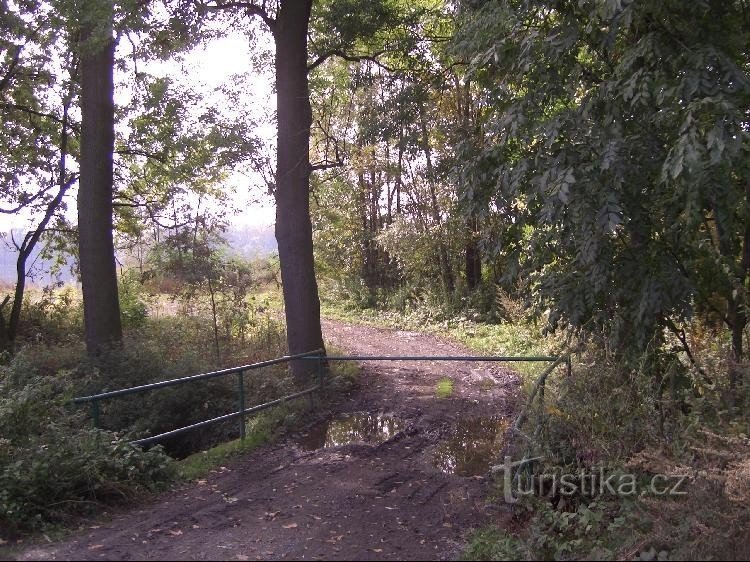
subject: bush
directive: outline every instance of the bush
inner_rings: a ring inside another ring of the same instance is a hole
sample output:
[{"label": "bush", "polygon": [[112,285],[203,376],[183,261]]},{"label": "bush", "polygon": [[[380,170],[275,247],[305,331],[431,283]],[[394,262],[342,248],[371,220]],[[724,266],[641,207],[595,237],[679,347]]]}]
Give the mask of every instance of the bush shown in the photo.
[{"label": "bush", "polygon": [[0,370],[0,443],[0,528],[5,535],[42,528],[48,524],[63,521],[72,516],[86,514],[101,503],[127,499],[142,491],[153,489],[174,476],[171,460],[157,448],[145,452],[128,444],[125,435],[90,429],[82,414],[70,409],[69,400],[75,389],[72,372],[62,372],[56,377],[40,375],[34,377],[22,376],[18,372],[28,364],[22,359]]},{"label": "bush", "polygon": [[119,281],[119,302],[123,329],[133,329],[142,327],[145,323],[148,313],[148,295],[141,281],[140,276],[136,270],[130,269],[120,276]]},{"label": "bush", "polygon": [[[656,346],[640,354],[614,354],[591,344],[574,362],[572,376],[551,375],[546,383],[544,408],[535,403],[524,431],[525,440],[516,439],[508,452],[513,458],[543,457],[524,477],[555,473],[577,474],[583,468],[587,472],[630,473],[647,483],[654,475],[686,475],[685,496],[653,495],[644,488],[638,496],[626,497],[601,495],[566,497],[552,495],[524,499],[513,508],[519,531],[511,534],[493,528],[474,535],[464,556],[470,559],[711,559],[747,559],[750,548],[747,532],[750,489],[750,442],[747,438],[747,413],[732,413],[727,407],[727,354],[722,345],[696,330],[687,334],[695,348],[690,358],[680,346]],[[738,404],[747,399],[743,385],[733,393]],[[747,366],[736,367],[747,377]]]},{"label": "bush", "polygon": [[19,340],[23,342],[68,343],[79,341],[83,338],[83,308],[80,296],[74,288],[70,287],[59,288],[55,287],[45,287],[38,298],[31,298],[31,294],[24,300],[19,331]]}]

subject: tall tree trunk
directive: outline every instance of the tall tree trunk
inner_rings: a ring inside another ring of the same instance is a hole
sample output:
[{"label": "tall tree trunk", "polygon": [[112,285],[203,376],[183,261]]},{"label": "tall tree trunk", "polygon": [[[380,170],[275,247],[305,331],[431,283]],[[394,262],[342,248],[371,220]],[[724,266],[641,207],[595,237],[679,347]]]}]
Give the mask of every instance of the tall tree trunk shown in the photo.
[{"label": "tall tree trunk", "polygon": [[467,221],[467,239],[465,249],[465,272],[468,289],[475,289],[481,282],[481,258],[477,236],[478,221],[473,212]]},{"label": "tall tree trunk", "polygon": [[[466,220],[465,262],[464,270],[468,288],[474,290],[481,282],[481,255],[478,240],[478,231],[479,223],[475,209],[470,206],[469,215]],[[476,137],[481,137],[480,132],[476,130],[476,127],[472,127],[472,101],[470,79],[466,78],[463,84],[455,72],[452,76],[454,85],[456,106],[455,110],[460,119],[459,134],[465,138]]]},{"label": "tall tree trunk", "polygon": [[[748,323],[747,305],[747,294],[743,291],[738,291],[738,298],[732,300],[732,309],[730,313],[732,320],[732,344],[734,361],[738,364],[744,360],[743,338],[745,329]],[[744,213],[745,227],[742,238],[740,268],[737,283],[739,287],[746,288],[750,274],[750,181],[745,185],[745,206]],[[740,383],[740,374],[736,368],[730,370],[730,387],[733,393]]]},{"label": "tall tree trunk", "polygon": [[372,224],[368,210],[370,206],[369,203],[370,190],[365,178],[363,171],[358,174],[358,210],[362,230],[361,241],[362,262],[361,265],[361,277],[365,285],[368,289],[370,298],[374,295],[375,284],[374,277],[375,264],[373,258],[373,243]]},{"label": "tall tree trunk", "polygon": [[122,334],[113,239],[113,166],[114,132],[113,73],[114,63],[114,42],[111,35],[113,13],[112,2],[107,0],[91,0],[83,6],[81,36],[81,147],[78,210],[80,267],[84,306],[84,316],[87,350],[91,355],[96,355],[104,348],[121,340]]},{"label": "tall tree trunk", "polygon": [[[277,238],[284,298],[289,352],[293,354],[324,348],[320,321],[320,305],[314,267],[312,229],[309,207],[311,165],[309,159],[310,128],[312,121],[307,70],[307,36],[312,0],[281,0],[274,28],[276,50],[275,63],[277,98],[277,167],[275,196],[277,209],[275,230]],[[316,369],[313,361],[297,361],[292,364],[293,375],[301,383],[309,383],[309,375]]]},{"label": "tall tree trunk", "polygon": [[[730,330],[732,345],[731,356],[728,366],[729,391],[728,404],[731,411],[735,407],[736,391],[740,378],[739,365],[744,360],[743,337],[748,320],[745,308],[746,295],[745,294],[750,266],[750,226],[747,222],[740,248],[741,252],[740,262],[734,278],[730,277],[726,292],[727,308],[726,322]],[[728,260],[736,260],[730,235],[725,224],[725,212],[730,212],[722,208],[714,193],[711,200],[715,229],[715,243],[721,256]],[[750,212],[750,183],[745,189],[745,218]]]},{"label": "tall tree trunk", "polygon": [[0,303],[0,352],[5,351],[10,351],[11,343],[8,332],[7,322],[5,318],[5,308],[11,299],[10,295],[6,295]]},{"label": "tall tree trunk", "polygon": [[447,294],[452,294],[454,291],[454,280],[447,249],[442,230],[442,221],[437,196],[435,182],[435,177],[432,162],[432,156],[426,122],[425,107],[423,103],[420,108],[420,121],[422,137],[423,151],[425,156],[427,171],[427,179],[431,202],[431,214],[434,224],[438,227],[437,239],[439,255],[440,270],[444,288]]},{"label": "tall tree trunk", "polygon": [[397,169],[395,181],[396,214],[400,216],[402,211],[401,206],[401,193],[403,178],[403,166],[404,144],[404,139],[403,124],[399,124],[398,152],[397,165]]}]

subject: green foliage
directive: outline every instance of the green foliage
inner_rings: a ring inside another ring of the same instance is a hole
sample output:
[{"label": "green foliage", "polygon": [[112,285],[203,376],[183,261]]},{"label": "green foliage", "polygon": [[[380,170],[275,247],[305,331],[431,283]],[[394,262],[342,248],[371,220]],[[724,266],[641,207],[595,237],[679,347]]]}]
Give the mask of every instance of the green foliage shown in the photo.
[{"label": "green foliage", "polygon": [[145,452],[129,445],[125,436],[110,432],[88,429],[83,415],[71,411],[68,401],[78,387],[74,372],[60,372],[53,376],[38,373],[32,376],[27,372],[28,360],[22,355],[0,371],[0,433],[3,446],[0,450],[0,527],[3,535],[42,528],[50,523],[65,521],[72,516],[86,514],[101,504],[126,500],[141,492],[155,489],[174,475],[171,460],[158,448]]},{"label": "green foliage", "polygon": [[34,0],[3,4],[3,15],[0,19],[0,141],[0,206],[9,213],[24,208],[28,211],[40,211],[49,203],[53,195],[50,188],[55,185],[56,178],[50,179],[50,172],[57,169],[60,152],[60,122],[69,83],[70,58],[65,51],[66,28],[59,14],[48,4]]},{"label": "green foliage", "polygon": [[437,397],[442,399],[449,398],[453,394],[453,390],[454,384],[452,379],[448,378],[442,378],[436,385],[435,392]]},{"label": "green foliage", "polygon": [[491,527],[480,530],[472,536],[462,557],[466,560],[571,560],[584,559],[617,560],[622,547],[630,543],[630,534],[637,523],[636,512],[632,505],[610,501],[598,500],[580,503],[572,509],[560,509],[545,500],[529,500],[523,508],[534,512],[526,528],[519,537],[505,530]]},{"label": "green foliage", "polygon": [[697,310],[724,309],[746,302],[741,252],[747,220],[748,142],[746,107],[750,98],[750,82],[746,71],[747,17],[740,2],[582,2],[549,4],[547,2],[492,2],[465,9],[454,49],[470,62],[470,74],[486,95],[498,101],[487,107],[484,142],[480,146],[468,141],[458,148],[466,163],[457,167],[464,203],[476,213],[487,214],[492,207],[513,216],[504,248],[508,277],[526,274],[538,310],[548,310],[551,328],[572,326],[607,335],[611,344],[643,350],[669,319],[685,320]]},{"label": "green foliage", "polygon": [[[236,343],[226,349],[225,363],[217,363],[213,353],[212,330],[205,318],[166,317],[149,319],[138,331],[126,334],[124,345],[90,362],[83,368],[85,387],[81,392],[88,394],[129,387],[211,371],[223,367],[246,364],[279,356],[277,342],[284,339],[278,332],[278,324],[262,325],[250,332],[244,344],[258,342],[249,349]],[[103,402],[100,407],[103,427],[113,430],[127,429],[140,436],[153,435],[237,410],[237,377],[222,378],[171,387]],[[167,451],[178,458],[237,436],[237,423],[227,422],[171,438],[163,443]],[[261,403],[289,393],[292,386],[283,365],[246,374],[245,387],[247,405]],[[263,347],[270,340],[271,347]]]},{"label": "green foliage", "polygon": [[462,560],[476,560],[481,561],[488,560],[507,561],[524,560],[524,555],[523,545],[520,540],[509,534],[506,530],[497,528],[488,527],[473,533],[462,555]]},{"label": "green foliage", "polygon": [[148,314],[148,296],[135,270],[129,270],[119,277],[119,301],[122,320],[122,325],[124,329],[138,329],[144,325]]},{"label": "green foliage", "polygon": [[45,342],[50,344],[67,342],[74,346],[83,334],[83,311],[82,302],[77,291],[71,287],[58,288],[51,286],[43,288],[40,294],[34,294],[25,299],[19,337],[23,340],[35,342]]}]

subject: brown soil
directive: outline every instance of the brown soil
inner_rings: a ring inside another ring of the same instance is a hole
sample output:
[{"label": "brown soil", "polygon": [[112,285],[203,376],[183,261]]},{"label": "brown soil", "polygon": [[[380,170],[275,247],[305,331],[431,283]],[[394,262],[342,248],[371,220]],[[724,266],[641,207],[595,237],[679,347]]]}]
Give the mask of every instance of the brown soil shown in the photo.
[{"label": "brown soil", "polygon": [[[364,362],[358,389],[338,405],[336,414],[358,412],[382,413],[397,418],[402,429],[380,444],[354,443],[311,451],[302,449],[294,437],[236,459],[200,480],[179,486],[144,505],[115,513],[109,521],[89,525],[63,542],[38,545],[18,554],[18,559],[60,559],[103,560],[111,559],[240,560],[271,559],[416,560],[457,558],[469,530],[507,516],[487,503],[489,481],[483,476],[461,477],[436,467],[435,453],[454,433],[459,421],[479,417],[510,417],[516,408],[518,381],[515,373],[493,363],[397,362]],[[355,355],[462,355],[470,352],[464,347],[436,336],[324,321],[326,341]],[[455,381],[451,396],[437,397],[436,384],[447,377]]]}]

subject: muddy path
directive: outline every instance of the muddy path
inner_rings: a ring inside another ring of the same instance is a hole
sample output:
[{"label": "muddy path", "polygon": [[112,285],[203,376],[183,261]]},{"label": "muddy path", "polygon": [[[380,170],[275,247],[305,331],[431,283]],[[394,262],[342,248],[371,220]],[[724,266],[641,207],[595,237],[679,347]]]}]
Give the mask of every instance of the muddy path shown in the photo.
[{"label": "muddy path", "polygon": [[[452,559],[458,557],[469,530],[506,516],[486,503],[489,481],[483,476],[499,446],[506,423],[516,410],[518,381],[515,374],[503,366],[487,363],[404,362],[363,362],[359,387],[321,422],[311,424],[306,431],[232,461],[199,481],[183,484],[143,505],[111,514],[110,520],[87,526],[61,543],[38,545],[18,554],[18,559],[86,560],[127,559],[225,560],[296,559],[386,560],[395,559]],[[351,354],[380,355],[460,355],[470,353],[465,347],[432,335],[324,321],[325,340]]]}]

